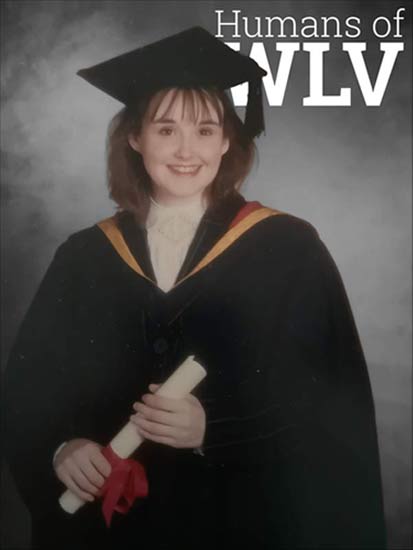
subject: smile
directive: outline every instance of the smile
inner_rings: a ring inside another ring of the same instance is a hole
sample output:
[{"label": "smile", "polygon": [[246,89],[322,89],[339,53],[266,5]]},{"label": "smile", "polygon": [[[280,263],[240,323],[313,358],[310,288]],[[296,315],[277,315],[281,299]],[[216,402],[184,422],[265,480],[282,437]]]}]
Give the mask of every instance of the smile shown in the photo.
[{"label": "smile", "polygon": [[168,165],[168,168],[174,173],[182,175],[182,174],[187,175],[194,175],[200,170],[201,166],[199,165]]}]

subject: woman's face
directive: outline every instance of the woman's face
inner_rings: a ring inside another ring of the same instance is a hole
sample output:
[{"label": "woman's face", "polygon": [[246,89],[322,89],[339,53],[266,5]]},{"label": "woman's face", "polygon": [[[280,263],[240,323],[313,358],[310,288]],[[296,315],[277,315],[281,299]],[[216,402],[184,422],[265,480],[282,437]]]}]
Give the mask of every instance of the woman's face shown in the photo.
[{"label": "woman's face", "polygon": [[194,102],[186,101],[183,91],[178,91],[172,104],[170,104],[177,90],[170,90],[164,97],[155,112],[156,96],[151,101],[144,118],[140,134],[136,136],[130,135],[129,140],[131,147],[142,155],[145,168],[151,178],[153,185],[153,195],[156,200],[164,204],[183,203],[191,200],[200,195],[214,179],[218,171],[222,156],[228,151],[229,141],[224,135],[218,114],[209,100],[205,100],[207,105],[203,106],[198,95],[193,96]]}]

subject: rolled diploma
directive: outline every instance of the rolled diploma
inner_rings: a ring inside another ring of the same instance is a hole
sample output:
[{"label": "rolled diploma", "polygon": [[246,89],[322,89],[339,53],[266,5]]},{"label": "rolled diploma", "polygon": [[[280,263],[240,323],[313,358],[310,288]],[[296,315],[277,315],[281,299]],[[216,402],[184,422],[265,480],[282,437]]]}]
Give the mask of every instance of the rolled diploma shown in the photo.
[{"label": "rolled diploma", "polygon": [[[172,374],[155,393],[166,397],[179,399],[184,397],[192,391],[206,375],[206,370],[195,360],[193,355],[187,358]],[[122,458],[127,458],[138,448],[144,439],[138,434],[135,424],[128,422],[115,437],[111,440],[110,445],[115,453]],[[59,499],[60,506],[67,512],[73,514],[86,502],[69,490],[66,490]]]}]

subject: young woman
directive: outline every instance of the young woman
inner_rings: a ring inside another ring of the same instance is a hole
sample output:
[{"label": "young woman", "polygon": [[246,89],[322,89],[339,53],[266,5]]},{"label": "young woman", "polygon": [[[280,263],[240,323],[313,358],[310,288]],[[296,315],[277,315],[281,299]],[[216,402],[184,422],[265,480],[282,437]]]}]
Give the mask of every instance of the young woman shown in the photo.
[{"label": "young woman", "polygon": [[[71,236],[57,252],[24,321],[6,371],[6,438],[9,463],[18,487],[32,515],[34,547],[87,548],[98,546],[114,548],[385,548],[379,461],[373,401],[365,361],[345,291],[334,263],[314,228],[307,222],[253,202],[248,204],[238,191],[253,162],[255,136],[263,127],[259,83],[264,72],[251,60],[231,50],[198,27],[80,72],[87,80],[127,104],[111,124],[108,143],[108,173],[110,192],[120,209],[115,216]],[[100,491],[114,469],[101,450],[130,418],[145,441],[134,457],[146,468],[149,496],[136,500],[126,514],[115,513],[108,528],[101,513]],[[155,395],[153,390],[191,353],[207,369],[207,376],[191,397],[175,400]],[[246,121],[242,124],[223,90],[247,80],[251,86]],[[89,503],[72,516],[58,506],[58,498],[66,486]]]}]

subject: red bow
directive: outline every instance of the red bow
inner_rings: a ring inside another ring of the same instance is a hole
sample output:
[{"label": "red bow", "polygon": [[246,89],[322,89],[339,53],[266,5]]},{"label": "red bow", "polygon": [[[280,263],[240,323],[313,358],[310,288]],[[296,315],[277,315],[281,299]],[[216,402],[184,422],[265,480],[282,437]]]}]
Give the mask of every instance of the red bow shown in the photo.
[{"label": "red bow", "polygon": [[124,514],[128,512],[136,498],[143,498],[147,496],[148,492],[148,483],[144,467],[139,462],[132,459],[123,459],[118,456],[109,445],[102,449],[102,453],[109,462],[112,468],[111,472],[100,491],[99,495],[103,497],[102,510],[106,523],[109,528],[114,511]]}]

